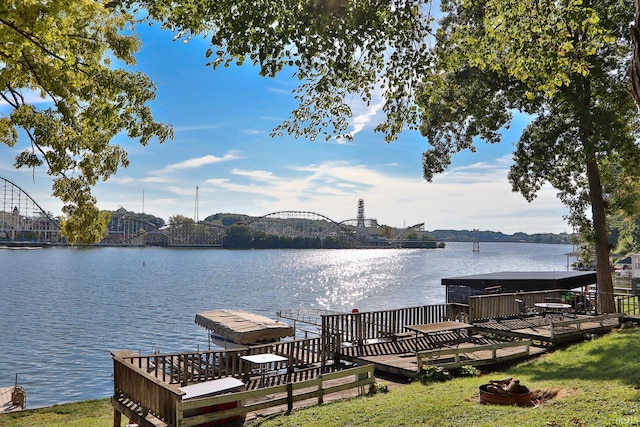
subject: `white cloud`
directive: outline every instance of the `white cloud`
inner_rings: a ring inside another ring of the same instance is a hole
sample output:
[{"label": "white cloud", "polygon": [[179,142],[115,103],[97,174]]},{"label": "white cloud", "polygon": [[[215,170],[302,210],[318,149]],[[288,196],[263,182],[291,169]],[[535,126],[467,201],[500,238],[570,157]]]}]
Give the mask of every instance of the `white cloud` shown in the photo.
[{"label": "white cloud", "polygon": [[238,157],[232,153],[228,153],[221,157],[211,155],[207,155],[200,157],[186,160],[166,166],[163,171],[173,171],[183,169],[190,169],[197,168],[201,167],[205,165],[211,164],[238,159]]},{"label": "white cloud", "polygon": [[137,184],[142,183],[159,184],[171,182],[171,180],[167,177],[152,176],[140,178],[134,177],[128,176],[130,177],[120,177],[116,176],[116,177],[111,178],[109,182],[121,184]]},{"label": "white cloud", "polygon": [[177,195],[194,197],[195,195],[195,189],[190,187],[188,188],[173,185],[167,187],[166,190]]},{"label": "white cloud", "polygon": [[354,115],[352,122],[353,126],[353,130],[349,133],[352,137],[364,129],[368,126],[373,123],[373,126],[377,125],[379,120],[379,113],[384,105],[384,101],[380,100],[379,101],[370,105],[361,113]]},{"label": "white cloud", "polygon": [[[52,99],[47,96],[43,97],[37,92],[26,89],[22,91],[23,101],[26,104],[52,103]],[[10,108],[8,102],[3,99],[0,99],[0,109]]]},{"label": "white cloud", "polygon": [[[521,195],[512,192],[507,179],[508,168],[504,159],[498,159],[494,162],[481,162],[463,167],[453,168],[428,183],[419,176],[399,176],[397,168],[365,165],[348,161],[328,161],[291,166],[284,169],[261,169],[236,168],[229,170],[204,171],[208,178],[196,175],[184,177],[169,173],[162,176],[153,175],[141,178],[117,177],[99,185],[95,193],[102,209],[114,210],[122,206],[129,210],[143,211],[167,219],[171,216],[179,214],[191,217],[194,213],[196,185],[199,189],[199,210],[201,218],[217,212],[243,213],[257,216],[284,210],[311,211],[338,221],[356,218],[358,198],[365,199],[365,217],[377,219],[379,223],[399,227],[425,223],[426,230],[443,229],[476,229],[502,231],[509,234],[521,231],[527,233],[568,231],[562,217],[567,211],[556,197],[556,191],[548,186],[543,188],[533,203],[527,203]],[[58,214],[60,203],[50,196],[50,179],[39,179],[33,186],[27,177],[15,180],[46,209]],[[112,183],[127,184],[131,192],[114,190]],[[191,166],[207,163],[199,158],[187,164]],[[24,177],[23,171],[13,171]],[[186,162],[176,163],[186,166]]]},{"label": "white cloud", "polygon": [[209,130],[218,129],[222,128],[226,126],[226,124],[208,124],[206,125],[195,125],[191,126],[187,125],[180,126],[176,126],[173,128],[174,132],[185,132],[205,130]]},{"label": "white cloud", "polygon": [[242,176],[251,178],[260,181],[271,182],[280,178],[275,177],[272,172],[261,170],[252,170],[232,169],[231,173],[238,176]]}]

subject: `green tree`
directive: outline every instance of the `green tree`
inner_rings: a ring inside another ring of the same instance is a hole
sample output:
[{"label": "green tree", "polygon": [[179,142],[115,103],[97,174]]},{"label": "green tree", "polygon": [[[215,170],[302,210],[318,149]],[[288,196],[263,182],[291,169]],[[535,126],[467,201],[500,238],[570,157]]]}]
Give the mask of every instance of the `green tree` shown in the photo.
[{"label": "green tree", "polygon": [[[154,121],[147,103],[155,98],[155,87],[144,74],[114,67],[117,61],[128,67],[135,63],[134,54],[140,43],[132,32],[133,16],[118,8],[108,8],[103,2],[84,0],[66,1],[6,0],[0,3],[0,97],[8,107],[0,111],[0,142],[12,146],[18,145],[20,152],[15,161],[15,167],[44,168],[53,178],[53,195],[64,202],[62,230],[71,243],[89,244],[101,239],[108,217],[99,211],[90,189],[100,180],[105,180],[129,163],[126,152],[111,140],[122,132],[145,146],[154,136],[163,141],[171,136],[171,128]],[[42,102],[33,102],[33,96],[40,97]]]},{"label": "green tree", "polygon": [[[81,217],[74,215],[68,216],[61,221],[61,229],[68,241],[72,244],[87,245],[99,242],[108,236],[107,225],[111,219],[110,212],[91,209],[85,211]],[[87,223],[91,224],[88,228],[84,228]]]},{"label": "green tree", "polygon": [[382,230],[382,234],[385,238],[389,239],[393,239],[395,237],[395,233],[393,228],[389,226],[383,226]]},{"label": "green tree", "polygon": [[629,216],[622,213],[618,213],[608,217],[608,221],[612,243],[615,245],[615,251],[623,255],[633,253],[640,251],[640,215]]},{"label": "green tree", "polygon": [[228,248],[251,248],[252,244],[252,236],[250,230],[244,225],[232,225],[226,229],[226,235],[223,242],[223,247]]},{"label": "green tree", "polygon": [[[478,0],[461,5],[454,1],[443,1],[444,18],[437,35],[438,63],[423,94],[425,116],[423,132],[433,147],[423,154],[424,176],[428,179],[448,166],[452,154],[464,149],[472,149],[477,136],[489,142],[501,142],[501,129],[510,125],[513,111],[518,111],[533,117],[517,142],[509,177],[514,189],[531,202],[545,183],[550,183],[559,191],[558,196],[570,210],[568,219],[596,249],[597,280],[600,291],[614,293],[609,266],[609,247],[606,218],[609,208],[632,208],[632,197],[628,198],[623,186],[638,181],[640,150],[637,145],[639,123],[637,109],[628,92],[628,24],[633,18],[629,2],[614,0],[607,1],[571,0],[559,2],[548,0]],[[601,301],[600,309],[605,312],[616,311],[612,294]],[[591,219],[586,215],[590,207]]]},{"label": "green tree", "polygon": [[192,218],[182,215],[177,214],[179,215],[176,215],[170,216],[169,220],[169,224],[171,225],[186,224],[195,224],[195,220]]}]

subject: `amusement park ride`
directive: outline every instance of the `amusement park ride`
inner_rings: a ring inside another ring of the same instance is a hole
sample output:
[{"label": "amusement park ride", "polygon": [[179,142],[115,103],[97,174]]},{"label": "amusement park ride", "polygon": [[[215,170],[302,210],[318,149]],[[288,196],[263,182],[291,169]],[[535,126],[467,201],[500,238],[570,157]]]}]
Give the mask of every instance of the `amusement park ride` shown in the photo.
[{"label": "amusement park ride", "polygon": [[[357,218],[338,222],[320,214],[302,211],[283,211],[271,213],[236,225],[244,228],[253,236],[265,236],[286,239],[304,239],[318,242],[318,247],[365,248],[437,247],[435,241],[427,239],[422,224],[402,229],[379,225],[375,219],[366,219],[364,213],[364,199],[359,199],[358,204]],[[108,227],[108,236],[98,245],[127,246],[217,247],[222,247],[229,228],[204,221],[195,220],[188,223],[172,224],[159,227],[155,224],[141,220],[123,210],[123,214],[113,215]],[[43,210],[37,202],[13,182],[0,177],[0,190],[4,194],[0,211],[0,246],[13,247],[41,247],[47,245],[67,245],[66,241],[60,232],[59,220]]]}]

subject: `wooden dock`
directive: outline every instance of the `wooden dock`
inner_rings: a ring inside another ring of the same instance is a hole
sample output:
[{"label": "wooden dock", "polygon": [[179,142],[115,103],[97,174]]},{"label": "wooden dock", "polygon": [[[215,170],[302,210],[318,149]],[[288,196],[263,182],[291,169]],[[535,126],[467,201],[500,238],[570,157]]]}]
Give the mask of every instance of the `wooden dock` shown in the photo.
[{"label": "wooden dock", "polygon": [[[413,337],[390,342],[365,345],[360,348],[354,347],[348,347],[343,349],[340,354],[340,358],[358,364],[373,364],[378,372],[413,379],[418,377],[420,364],[427,364],[450,367],[457,357],[464,353],[462,365],[483,366],[485,367],[534,356],[544,353],[548,349],[541,347],[530,346],[530,341],[524,342],[520,345],[513,345],[511,341],[507,342],[501,339],[493,338],[480,335],[469,336],[461,339],[458,334],[443,334],[435,340],[421,336],[417,338]],[[506,344],[505,348],[501,348],[494,353],[490,346],[500,347],[502,344]]]},{"label": "wooden dock", "polygon": [[[417,378],[421,366],[427,364],[450,367],[458,367],[464,364],[480,367],[488,368],[538,355],[558,345],[582,340],[588,334],[596,335],[605,333],[619,327],[623,315],[619,313],[599,315],[564,315],[555,317],[539,315],[523,316],[514,316],[507,318],[475,321],[468,331],[463,329],[433,334],[409,334],[398,332],[384,339],[375,339],[361,340],[332,349],[338,359],[359,364],[373,364],[378,372],[410,378]],[[354,324],[348,320],[334,320],[338,324]],[[397,326],[392,330],[399,331],[407,324]],[[434,323],[434,326],[446,324],[445,323]]]}]

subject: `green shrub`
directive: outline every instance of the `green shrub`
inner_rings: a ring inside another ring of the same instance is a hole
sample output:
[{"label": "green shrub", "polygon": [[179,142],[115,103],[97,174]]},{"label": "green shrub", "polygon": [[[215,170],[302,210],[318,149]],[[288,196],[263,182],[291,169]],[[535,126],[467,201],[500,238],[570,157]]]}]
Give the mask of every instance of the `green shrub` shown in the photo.
[{"label": "green shrub", "polygon": [[388,387],[386,383],[377,383],[377,392],[382,393],[386,393],[389,391]]},{"label": "green shrub", "polygon": [[444,382],[449,380],[453,378],[452,374],[447,370],[441,367],[437,366],[429,366],[423,369],[422,367],[419,377],[420,382],[424,384],[434,382]]},{"label": "green shrub", "polygon": [[478,369],[470,365],[464,365],[456,372],[456,376],[459,377],[476,377],[481,375],[481,371]]}]

